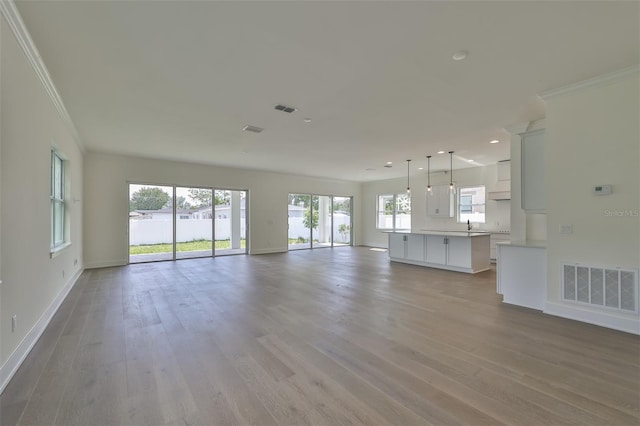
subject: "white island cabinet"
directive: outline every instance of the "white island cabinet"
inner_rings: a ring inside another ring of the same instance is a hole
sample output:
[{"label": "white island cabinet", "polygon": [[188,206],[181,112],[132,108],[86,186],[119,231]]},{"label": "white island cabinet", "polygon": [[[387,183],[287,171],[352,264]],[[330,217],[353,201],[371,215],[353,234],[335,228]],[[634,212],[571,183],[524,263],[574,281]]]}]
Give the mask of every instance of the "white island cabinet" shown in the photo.
[{"label": "white island cabinet", "polygon": [[546,256],[546,241],[512,241],[497,243],[497,293],[504,296],[502,302],[544,311],[546,302],[547,271]]},{"label": "white island cabinet", "polygon": [[486,233],[446,231],[424,231],[420,232],[389,232],[389,256],[391,261],[407,263],[423,266],[450,270],[468,273],[477,273],[490,268],[490,250],[489,243],[490,235]]}]

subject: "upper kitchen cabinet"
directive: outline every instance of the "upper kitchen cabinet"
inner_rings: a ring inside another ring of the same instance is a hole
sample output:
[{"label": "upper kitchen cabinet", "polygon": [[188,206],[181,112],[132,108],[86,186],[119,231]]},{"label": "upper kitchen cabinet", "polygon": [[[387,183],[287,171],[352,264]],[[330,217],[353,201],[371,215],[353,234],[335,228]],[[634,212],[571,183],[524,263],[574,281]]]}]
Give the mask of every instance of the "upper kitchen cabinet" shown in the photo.
[{"label": "upper kitchen cabinet", "polygon": [[499,161],[497,164],[497,181],[501,182],[506,181],[510,181],[511,177],[511,164],[510,160],[502,160],[504,161]]},{"label": "upper kitchen cabinet", "polygon": [[523,210],[528,213],[546,213],[546,194],[545,171],[545,129],[540,129],[528,132],[521,133],[521,177],[522,195],[521,202]]},{"label": "upper kitchen cabinet", "polygon": [[497,163],[497,180],[492,190],[488,192],[488,198],[495,201],[506,200],[511,200],[511,164],[510,160],[504,160]]},{"label": "upper kitchen cabinet", "polygon": [[448,185],[437,185],[432,187],[431,193],[427,192],[426,199],[427,215],[433,217],[440,217],[449,218],[454,217],[455,211],[455,196],[452,194]]}]

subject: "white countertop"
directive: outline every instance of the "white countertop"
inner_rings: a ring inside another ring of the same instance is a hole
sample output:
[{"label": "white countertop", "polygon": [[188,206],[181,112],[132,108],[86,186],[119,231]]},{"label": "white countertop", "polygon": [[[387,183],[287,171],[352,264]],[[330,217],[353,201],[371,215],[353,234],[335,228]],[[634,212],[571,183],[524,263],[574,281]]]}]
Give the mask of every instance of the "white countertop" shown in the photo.
[{"label": "white countertop", "polygon": [[417,231],[383,231],[387,233],[409,234],[428,235],[447,236],[456,237],[454,236],[465,237],[478,237],[485,236],[489,237],[491,233],[485,232],[479,232],[457,231],[448,231],[426,230],[421,230]]},{"label": "white countertop", "polygon": [[519,241],[497,241],[495,245],[506,246],[520,247],[531,248],[546,248],[547,244],[546,240],[521,240]]}]

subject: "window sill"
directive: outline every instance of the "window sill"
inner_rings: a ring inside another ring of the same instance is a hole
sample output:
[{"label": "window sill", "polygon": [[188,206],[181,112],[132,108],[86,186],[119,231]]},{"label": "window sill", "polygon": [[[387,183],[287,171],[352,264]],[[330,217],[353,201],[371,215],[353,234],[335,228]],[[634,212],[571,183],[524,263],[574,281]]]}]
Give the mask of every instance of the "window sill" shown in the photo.
[{"label": "window sill", "polygon": [[71,246],[71,242],[66,242],[50,250],[50,258],[52,259],[56,257],[61,254],[64,250],[70,246]]}]

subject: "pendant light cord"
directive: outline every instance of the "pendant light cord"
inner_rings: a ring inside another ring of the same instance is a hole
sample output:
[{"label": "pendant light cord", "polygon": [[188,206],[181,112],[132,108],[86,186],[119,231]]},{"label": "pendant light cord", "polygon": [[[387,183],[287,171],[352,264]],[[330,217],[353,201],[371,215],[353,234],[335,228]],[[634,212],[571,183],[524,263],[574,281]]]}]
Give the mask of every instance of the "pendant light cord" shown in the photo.
[{"label": "pendant light cord", "polygon": [[409,159],[405,161],[407,161],[407,193],[410,193],[410,172],[409,165],[411,160]]}]

